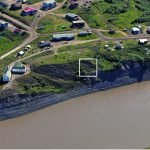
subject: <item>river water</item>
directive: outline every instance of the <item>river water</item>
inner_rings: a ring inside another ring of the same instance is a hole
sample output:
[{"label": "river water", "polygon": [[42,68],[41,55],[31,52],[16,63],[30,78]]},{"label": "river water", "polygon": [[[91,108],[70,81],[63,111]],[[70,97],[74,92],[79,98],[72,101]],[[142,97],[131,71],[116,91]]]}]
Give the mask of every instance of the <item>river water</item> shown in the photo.
[{"label": "river water", "polygon": [[114,89],[108,91],[100,92],[88,95],[73,99],[33,113],[25,116],[14,119],[4,121],[0,122],[0,148],[144,148],[150,145],[150,82],[145,82],[136,84]]}]

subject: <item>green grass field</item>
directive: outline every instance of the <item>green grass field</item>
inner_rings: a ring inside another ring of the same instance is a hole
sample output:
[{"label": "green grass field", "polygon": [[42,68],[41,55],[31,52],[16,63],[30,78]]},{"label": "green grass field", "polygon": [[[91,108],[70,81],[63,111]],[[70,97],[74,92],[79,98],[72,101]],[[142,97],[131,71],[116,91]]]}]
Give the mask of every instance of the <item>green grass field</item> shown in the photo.
[{"label": "green grass field", "polygon": [[21,36],[22,35],[18,35],[14,33],[7,30],[3,30],[5,31],[1,31],[0,34],[0,56],[12,49],[19,45],[20,44],[21,44],[24,39],[27,38],[27,35]]},{"label": "green grass field", "polygon": [[[59,49],[57,54],[52,54],[44,53],[36,56],[24,61],[24,63],[32,65],[32,71],[30,75],[21,78],[16,80],[15,83],[16,89],[19,89],[21,93],[29,93],[50,92],[55,93],[64,91],[69,88],[73,88],[74,86],[78,86],[82,83],[78,76],[78,69],[79,58],[98,58],[98,66],[99,70],[105,71],[109,71],[120,67],[121,63],[127,61],[134,61],[146,64],[150,61],[150,45],[140,46],[137,41],[133,40],[128,40],[121,43],[124,48],[123,50],[115,50],[114,47],[117,44],[113,42],[105,42],[101,43],[93,42],[72,46],[66,46]],[[104,48],[105,44],[109,45],[109,48]],[[146,50],[145,52],[145,48],[147,48]]]},{"label": "green grass field", "polygon": [[[130,28],[134,26],[134,24],[138,24],[138,22],[145,25],[149,25],[150,23],[150,14],[149,9],[150,1],[148,0],[138,1],[140,0],[121,0],[123,1],[117,0],[112,0],[112,3],[107,1],[108,0],[97,0],[90,5],[92,6],[81,6],[75,9],[71,10],[70,10],[66,4],[59,10],[56,11],[59,13],[65,13],[70,12],[75,13],[79,15],[85,20],[86,20],[91,27],[97,28],[108,29],[112,28],[116,28],[116,27],[122,30],[125,28]],[[142,17],[142,22],[141,20],[137,22],[137,21],[134,20],[141,19]]]},{"label": "green grass field", "polygon": [[32,21],[34,20],[35,16],[22,16],[20,15],[22,10],[13,11],[7,10],[5,10],[5,13],[12,17],[17,19],[22,22],[28,25],[31,25]]},{"label": "green grass field", "polygon": [[39,27],[43,27],[43,29],[39,30],[37,31],[42,34],[56,32],[68,31],[71,30],[70,25],[71,27],[71,23],[64,19],[60,17],[53,15],[47,15],[46,17],[42,18],[42,21],[41,19],[38,25]]}]

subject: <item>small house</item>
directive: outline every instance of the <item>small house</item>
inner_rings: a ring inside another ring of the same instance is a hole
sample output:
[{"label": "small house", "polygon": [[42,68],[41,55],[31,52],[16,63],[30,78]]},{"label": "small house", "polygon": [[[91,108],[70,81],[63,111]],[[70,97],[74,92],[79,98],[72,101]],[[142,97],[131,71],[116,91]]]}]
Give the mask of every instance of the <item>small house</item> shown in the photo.
[{"label": "small house", "polygon": [[0,30],[3,30],[8,27],[8,22],[1,20],[0,21]]},{"label": "small house", "polygon": [[78,20],[76,21],[72,21],[72,27],[75,28],[80,28],[85,27],[85,22],[82,20]]},{"label": "small house", "polygon": [[150,27],[148,27],[147,32],[147,34],[150,34]]},{"label": "small house", "polygon": [[44,2],[43,1],[42,10],[48,10],[56,7],[56,0],[48,0]]},{"label": "small house", "polygon": [[79,20],[79,16],[75,14],[69,13],[66,14],[66,19],[70,21],[74,21]]},{"label": "small house", "polygon": [[36,9],[32,7],[27,7],[22,11],[21,15],[23,16],[34,15],[37,13],[37,9]]},{"label": "small house", "polygon": [[52,41],[56,42],[61,41],[67,41],[74,40],[75,39],[75,35],[73,33],[69,33],[67,34],[54,34],[52,37]]},{"label": "small house", "polygon": [[131,29],[131,33],[135,35],[140,34],[140,29],[138,27],[134,27]]},{"label": "small house", "polygon": [[7,68],[5,72],[4,73],[2,78],[3,82],[10,82],[12,77],[11,71]]},{"label": "small house", "polygon": [[14,74],[24,74],[26,71],[26,67],[20,62],[16,62],[12,67],[11,71],[13,75]]},{"label": "small house", "polygon": [[10,9],[11,10],[17,10],[22,9],[22,7],[21,3],[13,3],[15,4],[11,4]]},{"label": "small house", "polygon": [[146,39],[139,39],[139,44],[142,45],[149,43],[148,42],[148,40]]}]

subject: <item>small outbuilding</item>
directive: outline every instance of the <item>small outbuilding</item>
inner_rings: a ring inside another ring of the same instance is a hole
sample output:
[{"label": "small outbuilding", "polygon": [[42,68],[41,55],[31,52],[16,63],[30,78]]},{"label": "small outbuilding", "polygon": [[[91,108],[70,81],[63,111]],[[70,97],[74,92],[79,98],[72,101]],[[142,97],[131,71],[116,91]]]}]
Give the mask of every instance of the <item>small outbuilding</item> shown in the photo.
[{"label": "small outbuilding", "polygon": [[147,32],[147,34],[150,34],[150,27],[148,27]]},{"label": "small outbuilding", "polygon": [[43,1],[42,10],[48,10],[56,7],[57,5],[56,4],[56,0],[48,0],[44,2]]},{"label": "small outbuilding", "polygon": [[21,3],[13,3],[15,4],[11,4],[10,9],[11,10],[17,10],[22,9],[22,7]]},{"label": "small outbuilding", "polygon": [[24,74],[26,71],[26,67],[20,62],[16,62],[13,66],[11,70],[12,74]]},{"label": "small outbuilding", "polygon": [[66,34],[54,34],[52,37],[52,41],[56,42],[61,41],[67,41],[74,40],[75,39],[75,35],[72,33],[68,33]]},{"label": "small outbuilding", "polygon": [[52,45],[50,41],[42,41],[44,42],[40,42],[38,46],[39,48],[52,47]]},{"label": "small outbuilding", "polygon": [[70,21],[75,21],[79,20],[79,16],[75,14],[69,13],[66,14],[66,19]]},{"label": "small outbuilding", "polygon": [[10,82],[12,77],[11,71],[7,68],[5,72],[4,73],[2,78],[3,82]]},{"label": "small outbuilding", "polygon": [[0,7],[4,7],[5,8],[9,7],[9,5],[6,1],[2,0],[0,2]]},{"label": "small outbuilding", "polygon": [[27,0],[22,0],[21,3],[23,4],[27,3]]},{"label": "small outbuilding", "polygon": [[134,27],[131,29],[131,33],[135,35],[140,34],[141,31],[140,30],[138,27]]},{"label": "small outbuilding", "polygon": [[80,31],[78,35],[79,37],[88,36],[86,35],[91,35],[92,33],[92,31],[90,30],[86,30],[88,31]]},{"label": "small outbuilding", "polygon": [[114,48],[117,50],[122,50],[123,48],[122,44],[118,42],[118,44],[117,42]]},{"label": "small outbuilding", "polygon": [[79,5],[79,1],[77,0],[69,0],[70,5],[70,9],[71,7],[72,9],[77,7]]},{"label": "small outbuilding", "polygon": [[23,51],[19,51],[17,54],[17,56],[22,56],[26,53]]},{"label": "small outbuilding", "polygon": [[146,39],[139,39],[139,44],[142,45],[149,43],[148,42],[148,40]]},{"label": "small outbuilding", "polygon": [[8,22],[1,20],[0,21],[0,30],[3,30],[8,27]]},{"label": "small outbuilding", "polygon": [[72,21],[72,27],[75,28],[81,28],[85,27],[85,22],[82,20],[78,20],[76,21]]}]

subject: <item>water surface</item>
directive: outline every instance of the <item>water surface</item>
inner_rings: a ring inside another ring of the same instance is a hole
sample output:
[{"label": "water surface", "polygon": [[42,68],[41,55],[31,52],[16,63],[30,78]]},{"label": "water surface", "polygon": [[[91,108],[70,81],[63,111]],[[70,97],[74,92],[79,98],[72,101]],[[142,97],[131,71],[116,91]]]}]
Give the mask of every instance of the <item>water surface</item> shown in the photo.
[{"label": "water surface", "polygon": [[0,148],[142,148],[150,146],[150,82],[145,82],[137,84],[114,89],[107,91],[95,93],[70,100],[27,115],[22,117],[1,122],[0,123]]}]

